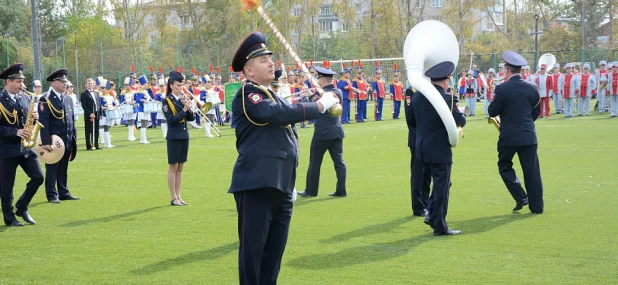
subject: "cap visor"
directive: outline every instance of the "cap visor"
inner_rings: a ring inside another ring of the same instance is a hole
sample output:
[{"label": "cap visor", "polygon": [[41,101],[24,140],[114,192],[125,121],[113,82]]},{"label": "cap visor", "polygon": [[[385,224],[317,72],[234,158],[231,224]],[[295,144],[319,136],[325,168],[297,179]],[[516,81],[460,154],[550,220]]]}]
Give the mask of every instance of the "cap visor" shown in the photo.
[{"label": "cap visor", "polygon": [[250,57],[253,58],[257,57],[267,54],[273,54],[273,52],[268,50],[264,50],[256,53],[252,56]]}]

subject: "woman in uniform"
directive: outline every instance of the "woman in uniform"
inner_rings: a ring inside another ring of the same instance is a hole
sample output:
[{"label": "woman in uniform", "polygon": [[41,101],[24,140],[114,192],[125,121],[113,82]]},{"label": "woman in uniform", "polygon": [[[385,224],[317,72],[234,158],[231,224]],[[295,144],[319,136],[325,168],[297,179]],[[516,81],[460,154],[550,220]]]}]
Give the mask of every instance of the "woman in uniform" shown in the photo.
[{"label": "woman in uniform", "polygon": [[[162,102],[165,98],[166,97],[165,92],[165,83],[164,79],[158,79],[159,91],[155,96],[155,100],[159,102]],[[161,121],[161,128],[163,135],[164,139],[166,137],[167,133],[167,121],[163,113],[162,114],[162,110],[158,110],[156,119]]]},{"label": "woman in uniform", "polygon": [[162,104],[162,109],[168,125],[168,129],[166,137],[167,143],[167,151],[169,167],[167,177],[169,190],[171,195],[171,200],[170,204],[173,206],[183,206],[188,204],[182,200],[180,193],[180,189],[182,178],[182,172],[184,164],[187,160],[189,141],[188,122],[192,121],[196,118],[191,111],[191,103],[182,92],[184,77],[179,73],[173,70],[169,75],[169,79],[166,88],[166,97]]},{"label": "woman in uniform", "polygon": [[101,107],[104,112],[102,112],[102,118],[100,121],[100,125],[103,126],[103,139],[104,147],[111,148],[115,147],[111,144],[111,140],[109,132],[110,127],[113,125],[113,119],[107,117],[106,111],[112,109],[116,106],[115,99],[109,92],[109,82],[105,79],[101,78],[96,80],[99,82],[100,96],[99,98]]},{"label": "woman in uniform", "polygon": [[131,110],[131,112],[125,112],[123,115],[128,127],[128,141],[136,141],[134,123],[136,115],[135,112],[136,106],[136,102],[134,98],[134,94],[131,88],[131,80],[128,76],[124,80],[124,86],[121,93],[124,99],[124,104],[131,106],[128,110]]}]

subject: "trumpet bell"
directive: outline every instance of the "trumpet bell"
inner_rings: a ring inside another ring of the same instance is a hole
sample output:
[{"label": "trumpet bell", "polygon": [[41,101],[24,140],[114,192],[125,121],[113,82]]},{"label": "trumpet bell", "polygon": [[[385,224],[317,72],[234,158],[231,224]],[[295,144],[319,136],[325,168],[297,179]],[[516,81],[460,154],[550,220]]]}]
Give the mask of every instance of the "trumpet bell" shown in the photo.
[{"label": "trumpet bell", "polygon": [[459,138],[456,124],[452,115],[443,98],[424,75],[425,71],[441,62],[449,61],[453,63],[457,67],[459,56],[459,50],[457,38],[451,29],[445,24],[441,22],[433,20],[427,20],[419,23],[412,28],[408,34],[404,43],[404,60],[406,65],[408,80],[411,87],[420,92],[428,99],[439,115],[447,130],[450,145],[453,147],[458,144]]},{"label": "trumpet bell", "polygon": [[65,151],[65,145],[63,141],[60,137],[56,135],[52,135],[50,144],[53,150],[49,151],[42,148],[42,143],[40,139],[38,140],[37,145],[35,149],[37,155],[39,159],[46,164],[54,164],[61,160],[64,155]]}]

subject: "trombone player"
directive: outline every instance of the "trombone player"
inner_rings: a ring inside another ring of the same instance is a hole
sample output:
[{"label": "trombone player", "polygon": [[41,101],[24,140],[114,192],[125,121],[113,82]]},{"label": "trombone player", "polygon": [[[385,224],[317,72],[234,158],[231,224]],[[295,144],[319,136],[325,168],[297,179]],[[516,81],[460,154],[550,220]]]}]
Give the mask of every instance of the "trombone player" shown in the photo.
[{"label": "trombone player", "polygon": [[[505,63],[505,82],[496,87],[494,99],[489,107],[489,115],[493,117],[500,116],[501,122],[499,139],[497,144],[499,172],[507,188],[516,202],[513,211],[521,210],[524,206],[529,204],[529,208],[532,213],[539,214],[543,213],[543,189],[537,152],[537,140],[534,122],[540,115],[540,96],[537,86],[533,83],[524,81],[521,77],[520,72],[522,66],[527,65],[527,61],[520,55],[512,51],[506,51],[501,55]],[[527,192],[522,188],[521,184],[512,167],[512,159],[517,153],[522,168]]]},{"label": "trombone player", "polygon": [[[18,95],[22,89],[22,85],[25,78],[22,72],[24,68],[23,64],[16,64],[0,72],[0,79],[4,80],[5,88],[0,95],[0,150],[0,195],[1,205],[5,224],[12,227],[24,225],[16,219],[17,215],[30,224],[35,224],[34,219],[28,214],[28,206],[39,187],[43,184],[44,178],[38,159],[33,150],[24,146],[22,142],[29,140],[36,140],[36,136],[32,131],[33,125],[26,126],[28,116],[33,116],[34,121],[38,119],[36,108],[31,109],[36,98],[30,99],[26,96]],[[15,215],[13,211],[13,191],[16,171],[19,165],[30,179],[23,194],[17,201]]]}]

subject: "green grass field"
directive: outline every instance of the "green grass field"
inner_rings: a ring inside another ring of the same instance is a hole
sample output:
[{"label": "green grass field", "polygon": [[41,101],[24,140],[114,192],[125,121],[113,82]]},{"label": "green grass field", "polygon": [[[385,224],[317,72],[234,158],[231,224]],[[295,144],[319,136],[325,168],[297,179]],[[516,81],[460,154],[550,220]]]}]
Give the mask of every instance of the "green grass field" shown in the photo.
[{"label": "green grass field", "polygon": [[[464,138],[454,150],[453,183],[447,220],[451,228],[463,230],[462,236],[434,237],[422,219],[411,215],[409,176],[409,154],[405,119],[391,120],[388,113],[383,122],[345,125],[344,156],[348,169],[347,198],[331,198],[326,195],[334,190],[336,179],[332,163],[327,154],[322,169],[321,190],[317,198],[299,198],[295,206],[288,243],[279,277],[281,284],[618,284],[618,205],[615,140],[617,136],[618,120],[599,115],[566,119],[559,115],[536,121],[545,197],[545,214],[532,216],[526,208],[519,213],[511,213],[514,202],[500,179],[497,168],[497,130],[485,120],[479,103],[476,117],[469,117]],[[86,152],[83,140],[79,140],[78,158],[69,165],[69,189],[82,201],[64,201],[60,204],[48,204],[42,186],[31,204],[30,212],[38,224],[17,228],[0,227],[0,284],[237,284],[237,233],[235,204],[232,195],[227,193],[236,156],[234,132],[228,127],[222,128],[223,138],[205,139],[203,130],[192,129],[188,162],[185,167],[181,196],[191,205],[184,207],[170,207],[166,181],[167,161],[164,140],[159,129],[148,129],[149,145],[126,141],[126,127],[112,127],[114,149]],[[313,132],[312,128],[299,130],[302,157],[298,171],[297,189],[304,189],[309,153],[309,145]],[[23,192],[26,176],[18,169],[16,197]],[[80,117],[78,134],[83,137],[83,122]]]}]

